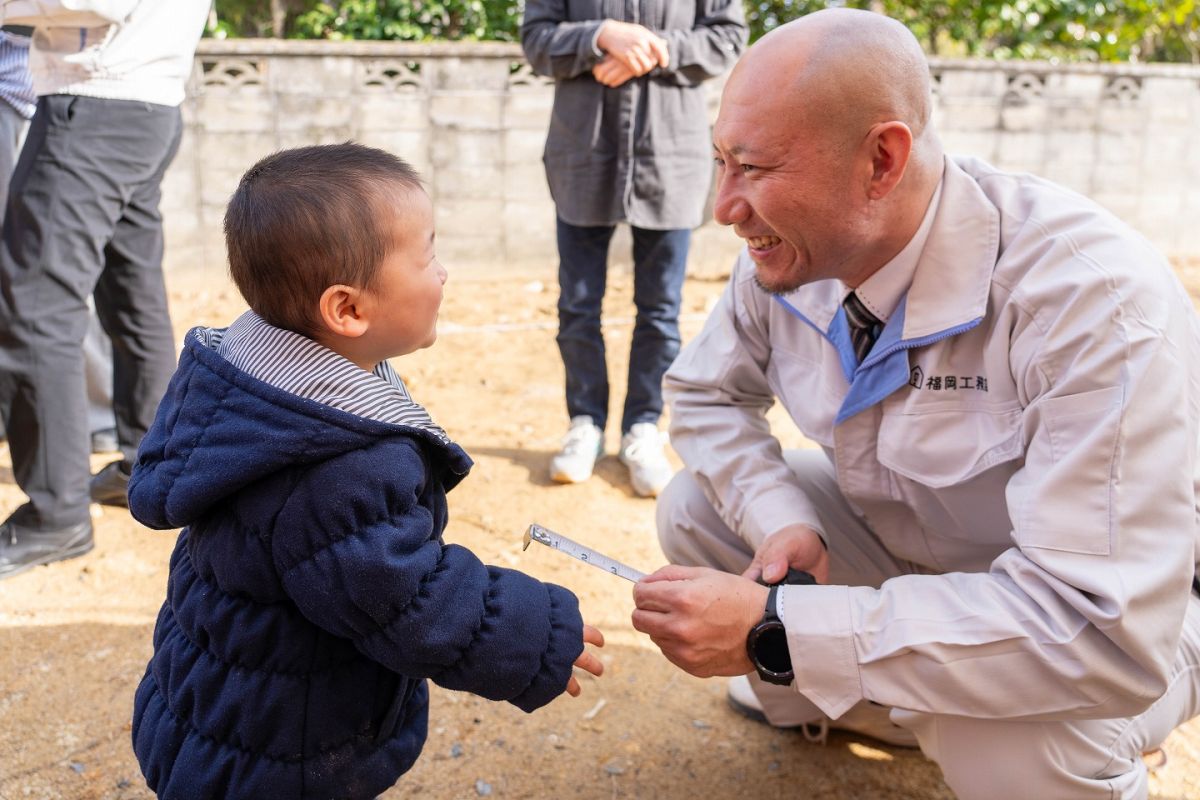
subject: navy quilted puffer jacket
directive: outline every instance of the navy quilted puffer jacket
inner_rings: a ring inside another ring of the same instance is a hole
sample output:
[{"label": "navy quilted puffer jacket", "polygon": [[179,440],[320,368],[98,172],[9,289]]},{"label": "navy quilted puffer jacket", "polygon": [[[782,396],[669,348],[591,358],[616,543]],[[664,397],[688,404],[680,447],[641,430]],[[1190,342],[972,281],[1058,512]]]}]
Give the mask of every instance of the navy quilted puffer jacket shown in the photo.
[{"label": "navy quilted puffer jacket", "polygon": [[141,447],[129,491],[131,513],[145,525],[161,529],[183,528],[172,556],[167,595],[156,624],[153,656],[135,697],[132,744],[148,784],[162,798],[201,800],[208,798],[368,798],[384,791],[415,762],[426,738],[428,695],[425,679],[533,711],[564,691],[582,644],[582,624],[574,594],[511,570],[484,565],[467,549],[440,540],[447,519],[446,492],[465,476],[472,462],[458,445],[445,445],[425,431],[368,420],[283,392],[241,372],[189,333],[176,374]]}]

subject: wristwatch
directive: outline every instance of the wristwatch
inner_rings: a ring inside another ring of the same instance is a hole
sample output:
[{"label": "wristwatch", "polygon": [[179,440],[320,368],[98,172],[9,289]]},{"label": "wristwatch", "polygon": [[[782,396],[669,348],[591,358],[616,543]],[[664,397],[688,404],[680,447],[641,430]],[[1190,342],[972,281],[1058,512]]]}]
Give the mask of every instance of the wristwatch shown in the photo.
[{"label": "wristwatch", "polygon": [[788,648],[785,628],[776,611],[776,598],[779,585],[814,585],[816,581],[810,573],[790,568],[784,579],[769,585],[770,589],[763,618],[750,631],[747,637],[747,654],[762,680],[776,685],[788,685],[794,680],[794,673]]}]

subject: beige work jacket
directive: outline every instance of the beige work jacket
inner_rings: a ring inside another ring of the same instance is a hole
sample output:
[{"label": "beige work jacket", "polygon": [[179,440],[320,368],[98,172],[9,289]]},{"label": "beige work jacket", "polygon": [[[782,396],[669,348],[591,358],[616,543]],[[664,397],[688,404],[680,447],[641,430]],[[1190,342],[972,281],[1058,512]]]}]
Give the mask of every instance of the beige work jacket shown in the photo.
[{"label": "beige work jacket", "polygon": [[947,159],[942,196],[910,289],[861,367],[853,364],[839,281],[818,281],[780,298],[763,293],[753,282],[753,264],[743,250],[720,304],[665,377],[673,445],[728,525],[753,544],[790,523],[805,523],[832,539],[786,465],[764,415],[777,397],[803,434],[823,447],[835,466],[840,488],[891,553],[914,564],[914,573],[887,580],[881,588],[843,586],[789,587],[782,594],[797,688],[834,718],[863,698],[914,711],[1007,719],[1120,717],[1142,711],[1162,692],[1174,656],[1197,559],[1197,436],[1200,417],[1200,327],[1191,303],[1164,259],[1138,234],[1082,196],[1030,176],[1003,173],[978,160]]}]

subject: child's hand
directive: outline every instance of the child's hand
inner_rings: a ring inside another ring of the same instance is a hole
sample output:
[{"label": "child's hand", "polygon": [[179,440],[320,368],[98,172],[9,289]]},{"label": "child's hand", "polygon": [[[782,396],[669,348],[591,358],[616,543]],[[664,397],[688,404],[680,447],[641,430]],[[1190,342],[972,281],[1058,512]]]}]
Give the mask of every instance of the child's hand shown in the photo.
[{"label": "child's hand", "polygon": [[[574,663],[574,665],[598,677],[603,673],[603,664],[597,656],[585,649]],[[590,625],[585,624],[583,628],[583,643],[602,647],[604,643],[603,635],[598,629]],[[581,694],[581,686],[576,677],[572,676],[569,680],[566,690],[573,698]]]}]

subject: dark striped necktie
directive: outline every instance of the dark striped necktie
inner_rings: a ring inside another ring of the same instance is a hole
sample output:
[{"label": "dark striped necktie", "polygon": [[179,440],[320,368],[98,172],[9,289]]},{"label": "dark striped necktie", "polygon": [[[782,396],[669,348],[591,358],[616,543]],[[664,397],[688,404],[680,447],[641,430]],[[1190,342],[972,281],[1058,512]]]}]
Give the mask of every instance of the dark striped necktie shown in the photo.
[{"label": "dark striped necktie", "polygon": [[881,329],[881,322],[875,315],[871,313],[853,291],[843,300],[843,306],[849,327],[851,340],[858,363],[862,363],[871,349]]}]

